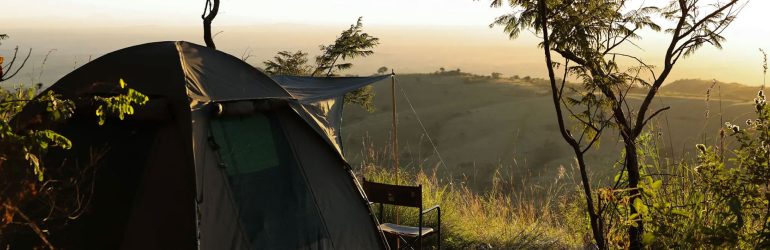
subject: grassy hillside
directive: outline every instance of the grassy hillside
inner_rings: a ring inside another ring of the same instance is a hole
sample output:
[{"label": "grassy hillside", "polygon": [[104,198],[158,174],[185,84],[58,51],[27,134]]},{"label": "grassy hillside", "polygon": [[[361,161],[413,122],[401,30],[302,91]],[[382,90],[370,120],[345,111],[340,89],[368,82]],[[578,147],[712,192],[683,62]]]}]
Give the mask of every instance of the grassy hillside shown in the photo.
[{"label": "grassy hillside", "polygon": [[[497,79],[484,76],[451,73],[439,74],[414,74],[397,76],[397,106],[401,165],[408,169],[437,167],[440,177],[465,181],[474,189],[479,190],[489,187],[492,175],[497,171],[513,183],[525,179],[536,184],[550,182],[561,166],[569,166],[572,162],[572,153],[559,136],[552,105],[546,82],[538,79],[525,80]],[[670,110],[653,122],[665,144],[662,154],[675,160],[693,151],[695,143],[712,142],[723,121],[739,123],[752,111],[750,102],[756,94],[756,88],[732,84],[721,84],[721,109],[717,89],[713,90],[708,106],[709,116],[707,121],[705,94],[711,82],[686,80],[675,82],[663,88],[661,97],[654,102],[654,108],[672,106]],[[391,94],[389,82],[375,84],[377,112],[368,113],[355,106],[348,106],[344,115],[343,142],[348,159],[355,164],[364,158],[367,146],[389,148],[391,125]],[[598,177],[606,176],[619,155],[620,143],[617,132],[608,131],[594,152],[588,154],[589,169]],[[409,100],[443,159],[443,165],[433,148],[410,106]],[[380,155],[387,160],[390,156]],[[630,97],[639,100],[641,96]],[[724,115],[720,116],[720,108]]]},{"label": "grassy hillside", "polygon": [[[661,91],[666,94],[670,95],[688,97],[693,97],[704,98],[706,91],[714,82],[710,80],[694,79],[681,79],[665,85],[663,86]],[[751,101],[756,95],[758,88],[737,83],[726,83],[717,81],[714,91],[715,97],[718,97],[720,87],[722,89],[721,98],[726,99],[744,101]]]}]

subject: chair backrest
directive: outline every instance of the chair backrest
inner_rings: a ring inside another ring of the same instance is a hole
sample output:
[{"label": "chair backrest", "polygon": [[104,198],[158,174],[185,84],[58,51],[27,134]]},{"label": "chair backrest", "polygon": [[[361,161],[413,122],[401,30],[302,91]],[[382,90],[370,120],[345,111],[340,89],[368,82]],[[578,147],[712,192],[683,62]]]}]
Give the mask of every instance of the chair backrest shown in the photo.
[{"label": "chair backrest", "polygon": [[363,186],[365,192],[370,202],[385,204],[422,208],[422,197],[421,186],[405,186],[371,182],[364,179]]}]

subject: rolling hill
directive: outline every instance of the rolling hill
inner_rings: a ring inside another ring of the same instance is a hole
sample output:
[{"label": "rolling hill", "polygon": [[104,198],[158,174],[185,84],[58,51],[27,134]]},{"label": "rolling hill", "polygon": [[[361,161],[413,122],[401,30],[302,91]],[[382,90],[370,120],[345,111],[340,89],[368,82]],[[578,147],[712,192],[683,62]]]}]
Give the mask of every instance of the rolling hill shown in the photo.
[{"label": "rolling hill", "polygon": [[[543,79],[522,80],[502,79],[466,74],[434,74],[397,75],[397,99],[399,152],[401,165],[408,169],[437,169],[438,174],[443,177],[466,182],[478,190],[488,187],[493,175],[499,171],[503,177],[515,183],[525,180],[534,184],[552,182],[562,165],[569,170],[573,156],[559,134],[547,84]],[[705,94],[711,82],[699,80],[681,80],[662,87],[660,98],[653,103],[654,107],[672,106],[670,110],[652,122],[662,147],[662,154],[675,160],[689,159],[696,143],[713,142],[723,121],[741,121],[752,115],[751,99],[756,95],[756,88],[737,84],[720,84],[722,100],[712,96],[708,104],[710,111],[707,120]],[[379,164],[390,165],[391,161],[384,151],[390,147],[391,121],[391,98],[390,83],[375,84],[375,102],[377,111],[370,113],[351,105],[346,107],[343,124],[343,144],[347,157],[353,164],[360,163],[367,155],[371,155],[370,148],[378,149]],[[608,176],[620,154],[621,143],[616,131],[608,131],[595,149],[588,154],[589,171],[599,179]],[[632,102],[639,101],[641,96],[632,96]]]}]

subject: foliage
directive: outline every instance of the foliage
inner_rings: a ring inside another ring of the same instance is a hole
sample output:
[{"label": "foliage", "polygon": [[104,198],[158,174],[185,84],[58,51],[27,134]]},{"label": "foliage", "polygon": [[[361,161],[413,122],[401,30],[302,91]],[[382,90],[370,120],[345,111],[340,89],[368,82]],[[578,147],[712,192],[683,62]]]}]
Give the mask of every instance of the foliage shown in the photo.
[{"label": "foliage", "polygon": [[386,74],[389,69],[387,67],[383,66],[381,67],[377,70],[377,74]]},{"label": "foliage", "polygon": [[352,91],[348,93],[344,96],[344,103],[349,104],[356,104],[360,106],[370,113],[375,111],[375,107],[373,101],[375,95],[374,90],[372,86],[365,86],[365,87]]},{"label": "foliage", "polygon": [[286,75],[303,76],[311,74],[312,67],[307,64],[308,60],[307,56],[308,54],[300,50],[293,53],[286,51],[281,51],[271,60],[264,61],[265,69],[266,73],[273,75]]},{"label": "foliage", "polygon": [[706,196],[702,202],[709,203],[708,218],[714,222],[705,224],[702,229],[706,241],[717,246],[734,246],[739,245],[766,248],[770,247],[770,116],[770,108],[766,103],[766,98],[763,91],[759,91],[755,104],[756,119],[750,119],[746,121],[746,128],[742,129],[737,125],[726,123],[724,129],[740,144],[733,151],[734,156],[724,160],[724,156],[714,147],[698,146],[700,153],[695,172]]},{"label": "foliage", "polygon": [[70,141],[65,137],[51,130],[46,129],[40,130],[31,130],[22,132],[16,131],[10,122],[14,115],[21,112],[26,103],[31,102],[39,103],[45,105],[47,113],[52,121],[57,122],[61,121],[70,117],[74,112],[75,107],[74,102],[67,100],[63,100],[57,95],[50,91],[41,94],[39,98],[35,98],[36,93],[36,89],[31,88],[27,89],[21,88],[16,88],[14,93],[0,88],[0,131],[0,168],[5,161],[11,161],[23,158],[32,170],[37,181],[43,181],[44,175],[40,160],[47,150],[55,147],[68,149],[72,146]]},{"label": "foliage", "polygon": [[95,96],[94,99],[97,103],[96,114],[98,118],[98,124],[103,125],[109,115],[118,116],[120,120],[124,119],[126,115],[134,115],[134,106],[140,106],[145,104],[149,99],[147,96],[131,88],[126,88],[127,85],[122,78],[119,82],[120,89],[126,91],[126,93],[110,97],[105,97]]},{"label": "foliage", "polygon": [[[675,209],[671,214],[672,204],[671,193],[664,192],[664,179],[660,177],[665,164],[661,163],[658,152],[658,148],[656,135],[661,135],[651,130],[639,137],[637,154],[639,155],[640,169],[640,175],[644,177],[637,187],[638,194],[630,194],[632,189],[628,188],[628,172],[620,161],[613,166],[620,169],[611,181],[612,186],[597,189],[597,195],[600,213],[605,223],[604,232],[607,236],[608,243],[612,248],[626,249],[630,247],[626,233],[629,228],[636,227],[641,223],[658,225],[659,220],[665,220],[676,215],[681,210]],[[645,245],[649,245],[656,241],[655,233],[647,232],[642,235],[642,240]],[[671,187],[673,183],[669,181],[665,187]],[[624,159],[625,151],[620,157]],[[664,214],[663,219],[660,214]]]},{"label": "foliage", "polygon": [[337,71],[348,69],[354,65],[350,62],[340,63],[338,61],[343,61],[360,57],[365,57],[374,54],[373,50],[379,43],[379,38],[374,37],[363,31],[362,17],[359,17],[355,25],[351,25],[347,30],[344,30],[332,45],[321,45],[320,48],[323,53],[315,58],[316,67],[312,75],[322,74],[324,71],[327,76],[331,76]]},{"label": "foliage", "polygon": [[[292,53],[288,51],[281,51],[271,60],[264,61],[265,70],[268,74],[275,75],[313,76],[325,73],[328,78],[343,70],[352,68],[353,64],[345,61],[351,59],[369,56],[375,53],[373,50],[379,43],[379,39],[363,32],[362,18],[360,16],[355,25],[351,25],[348,29],[344,30],[332,45],[321,45],[320,48],[323,53],[315,58],[316,67],[308,65],[307,53],[300,51]],[[344,103],[349,104],[357,104],[369,112],[374,112],[374,106],[373,102],[374,94],[372,86],[367,86],[348,93],[344,97]],[[381,67],[378,71],[378,73],[387,71],[387,67]]]},{"label": "foliage", "polygon": [[[586,172],[584,156],[607,128],[616,128],[623,140],[625,152],[621,174],[627,178],[621,192],[615,193],[617,186],[603,192],[602,196],[623,195],[626,199],[617,199],[625,208],[616,208],[618,214],[625,213],[632,223],[627,229],[629,248],[636,249],[642,248],[651,236],[644,230],[645,216],[649,209],[644,202],[645,189],[644,168],[638,148],[645,127],[652,118],[670,107],[664,107],[648,114],[653,99],[678,60],[692,54],[700,47],[710,44],[720,49],[723,38],[720,34],[732,23],[739,8],[735,8],[736,0],[705,5],[696,0],[671,1],[664,8],[643,4],[637,8],[630,6],[632,1],[620,0],[603,1],[591,0],[561,1],[537,0],[493,0],[491,6],[499,6],[506,2],[517,10],[513,13],[498,17],[490,26],[502,26],[510,38],[516,38],[523,30],[530,29],[543,40],[539,45],[544,51],[556,116],[562,137],[574,150],[581,173],[585,198],[596,244],[601,249],[608,248],[605,226],[603,205],[593,203],[594,193]],[[674,25],[666,30],[671,40],[665,52],[662,70],[656,72],[654,67],[635,56],[619,49],[628,44],[635,45],[632,41],[640,38],[638,31],[645,29],[659,31],[664,29],[653,21],[653,15],[658,15]],[[647,91],[640,105],[626,99],[631,89],[641,87]],[[567,74],[583,80],[580,88],[567,87],[565,92]],[[554,69],[563,66],[564,76],[558,84]],[[564,63],[553,62],[551,55],[552,51],[564,58]],[[567,111],[574,125],[570,126],[564,121],[563,110]],[[620,66],[624,60],[637,65],[626,68]]]},{"label": "foliage", "polygon": [[[64,122],[76,112],[76,100],[67,100],[52,91],[46,91],[38,95],[36,88],[25,88],[19,87],[11,91],[0,87],[0,191],[0,241],[0,245],[8,245],[12,239],[31,233],[37,234],[42,246],[53,248],[47,236],[81,215],[86,209],[94,187],[93,177],[98,167],[99,160],[107,151],[100,149],[91,149],[90,159],[77,159],[82,163],[75,169],[64,169],[57,166],[46,166],[44,160],[48,152],[53,149],[67,150],[74,146],[69,139],[53,130],[56,124]],[[91,102],[97,106],[97,116],[101,126],[108,116],[117,116],[122,119],[127,115],[133,115],[135,106],[142,106],[149,98],[133,89],[127,88],[122,78],[119,83],[121,89],[127,91],[112,97],[94,97]],[[37,122],[45,124],[31,126],[25,125],[27,121],[11,121],[27,106],[31,109],[44,108]]]}]

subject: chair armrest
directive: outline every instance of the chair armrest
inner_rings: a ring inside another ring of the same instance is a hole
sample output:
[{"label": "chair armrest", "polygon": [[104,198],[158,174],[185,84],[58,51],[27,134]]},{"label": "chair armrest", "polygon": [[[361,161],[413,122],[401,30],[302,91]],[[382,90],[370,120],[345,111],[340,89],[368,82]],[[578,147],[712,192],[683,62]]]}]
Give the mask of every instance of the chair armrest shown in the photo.
[{"label": "chair armrest", "polygon": [[425,214],[434,210],[438,210],[439,214],[440,212],[440,206],[438,205],[436,205],[426,210],[424,210],[420,213]]}]

